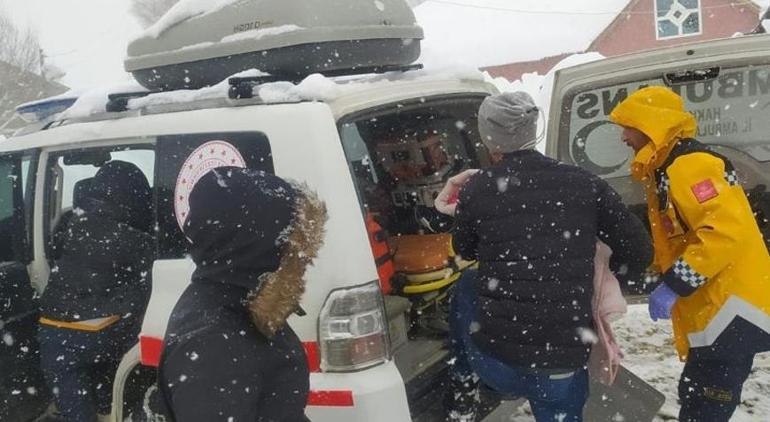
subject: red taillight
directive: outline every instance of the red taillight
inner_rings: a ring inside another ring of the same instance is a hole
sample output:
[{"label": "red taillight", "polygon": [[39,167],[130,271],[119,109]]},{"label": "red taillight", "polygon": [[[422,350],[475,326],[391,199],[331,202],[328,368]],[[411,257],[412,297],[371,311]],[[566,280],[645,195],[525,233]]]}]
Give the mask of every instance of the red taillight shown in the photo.
[{"label": "red taillight", "polygon": [[322,370],[333,372],[348,372],[367,368],[389,360],[390,344],[387,329],[387,322],[381,290],[377,280],[362,286],[335,290],[330,293],[322,309],[319,319],[319,333]]}]

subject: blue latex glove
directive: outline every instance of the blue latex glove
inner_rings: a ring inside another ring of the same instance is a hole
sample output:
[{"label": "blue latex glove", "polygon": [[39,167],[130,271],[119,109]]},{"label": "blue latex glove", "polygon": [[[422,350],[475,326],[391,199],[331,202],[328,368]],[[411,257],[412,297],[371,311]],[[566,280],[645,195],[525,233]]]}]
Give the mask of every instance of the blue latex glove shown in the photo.
[{"label": "blue latex glove", "polygon": [[649,298],[649,312],[653,321],[657,321],[659,319],[671,319],[671,310],[679,296],[669,287],[665,283],[661,283],[652,293]]}]

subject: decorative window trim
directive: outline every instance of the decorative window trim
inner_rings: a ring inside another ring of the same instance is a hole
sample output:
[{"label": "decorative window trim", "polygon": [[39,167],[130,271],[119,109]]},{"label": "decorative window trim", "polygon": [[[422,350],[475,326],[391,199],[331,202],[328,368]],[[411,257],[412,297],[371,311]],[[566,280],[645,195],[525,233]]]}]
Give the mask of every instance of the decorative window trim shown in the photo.
[{"label": "decorative window trim", "polygon": [[[703,0],[697,0],[698,31],[694,33],[683,34],[682,29],[684,21],[690,14],[686,15],[684,19],[680,19],[678,23],[669,18],[669,14],[663,17],[658,17],[658,1],[654,0],[654,29],[656,37],[656,40],[666,40],[689,37],[698,36],[703,34],[703,17],[702,8]],[[659,25],[661,21],[666,21],[671,22],[677,25],[679,32],[677,35],[661,36],[659,29]],[[684,8],[678,0],[673,0],[673,3],[682,6],[682,10],[693,10]]]}]

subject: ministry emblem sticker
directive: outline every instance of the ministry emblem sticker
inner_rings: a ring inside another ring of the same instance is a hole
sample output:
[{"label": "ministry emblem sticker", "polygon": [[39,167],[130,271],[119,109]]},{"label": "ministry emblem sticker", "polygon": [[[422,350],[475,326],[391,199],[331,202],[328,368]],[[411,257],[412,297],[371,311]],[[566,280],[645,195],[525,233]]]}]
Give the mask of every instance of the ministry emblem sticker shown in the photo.
[{"label": "ministry emblem sticker", "polygon": [[246,167],[246,162],[238,150],[231,144],[222,140],[213,140],[205,143],[196,149],[185,161],[179,173],[175,188],[174,200],[175,217],[181,229],[189,214],[189,195],[197,182],[210,170],[221,167]]}]

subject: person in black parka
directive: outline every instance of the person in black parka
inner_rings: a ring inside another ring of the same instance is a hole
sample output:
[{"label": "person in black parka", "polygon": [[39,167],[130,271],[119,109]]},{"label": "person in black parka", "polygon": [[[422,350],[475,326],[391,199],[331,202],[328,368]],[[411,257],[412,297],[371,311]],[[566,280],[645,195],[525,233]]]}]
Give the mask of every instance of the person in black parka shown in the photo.
[{"label": "person in black parka", "polygon": [[135,343],[150,293],[149,275],[153,258],[153,239],[149,232],[152,218],[150,185],[139,168],[129,162],[111,161],[106,163],[77,195],[71,215],[55,231],[55,259],[48,284],[41,298],[41,315],[39,333],[42,366],[48,383],[54,393],[58,410],[66,421],[88,422],[96,420],[97,413],[110,414],[112,379],[122,356]]},{"label": "person in black parka", "polygon": [[289,315],[299,310],[299,303],[304,287],[303,273],[321,247],[326,211],[324,205],[309,191],[269,174],[246,169],[225,167],[210,171],[197,182],[190,195],[190,213],[184,225],[184,233],[192,243],[191,255],[197,266],[190,284],[177,303],[169,320],[158,376],[161,407],[167,417],[178,422],[243,421],[303,422],[309,386],[307,359],[300,340],[286,322]]},{"label": "person in black parka", "polygon": [[448,400],[450,420],[473,421],[475,402],[456,402],[453,397],[473,397],[477,378],[468,373],[471,369],[488,385],[504,394],[528,397],[537,420],[580,421],[588,390],[587,363],[591,346],[591,333],[594,328],[592,308],[594,265],[597,238],[611,247],[613,268],[642,274],[652,258],[651,241],[640,220],[630,213],[619,196],[607,183],[583,169],[558,162],[536,151],[538,110],[530,96],[522,92],[498,94],[485,99],[479,110],[479,133],[490,154],[493,165],[471,177],[459,192],[453,243],[456,252],[465,259],[480,262],[476,277],[464,277],[455,288],[451,326],[455,343],[461,344],[452,372],[453,395]]}]

